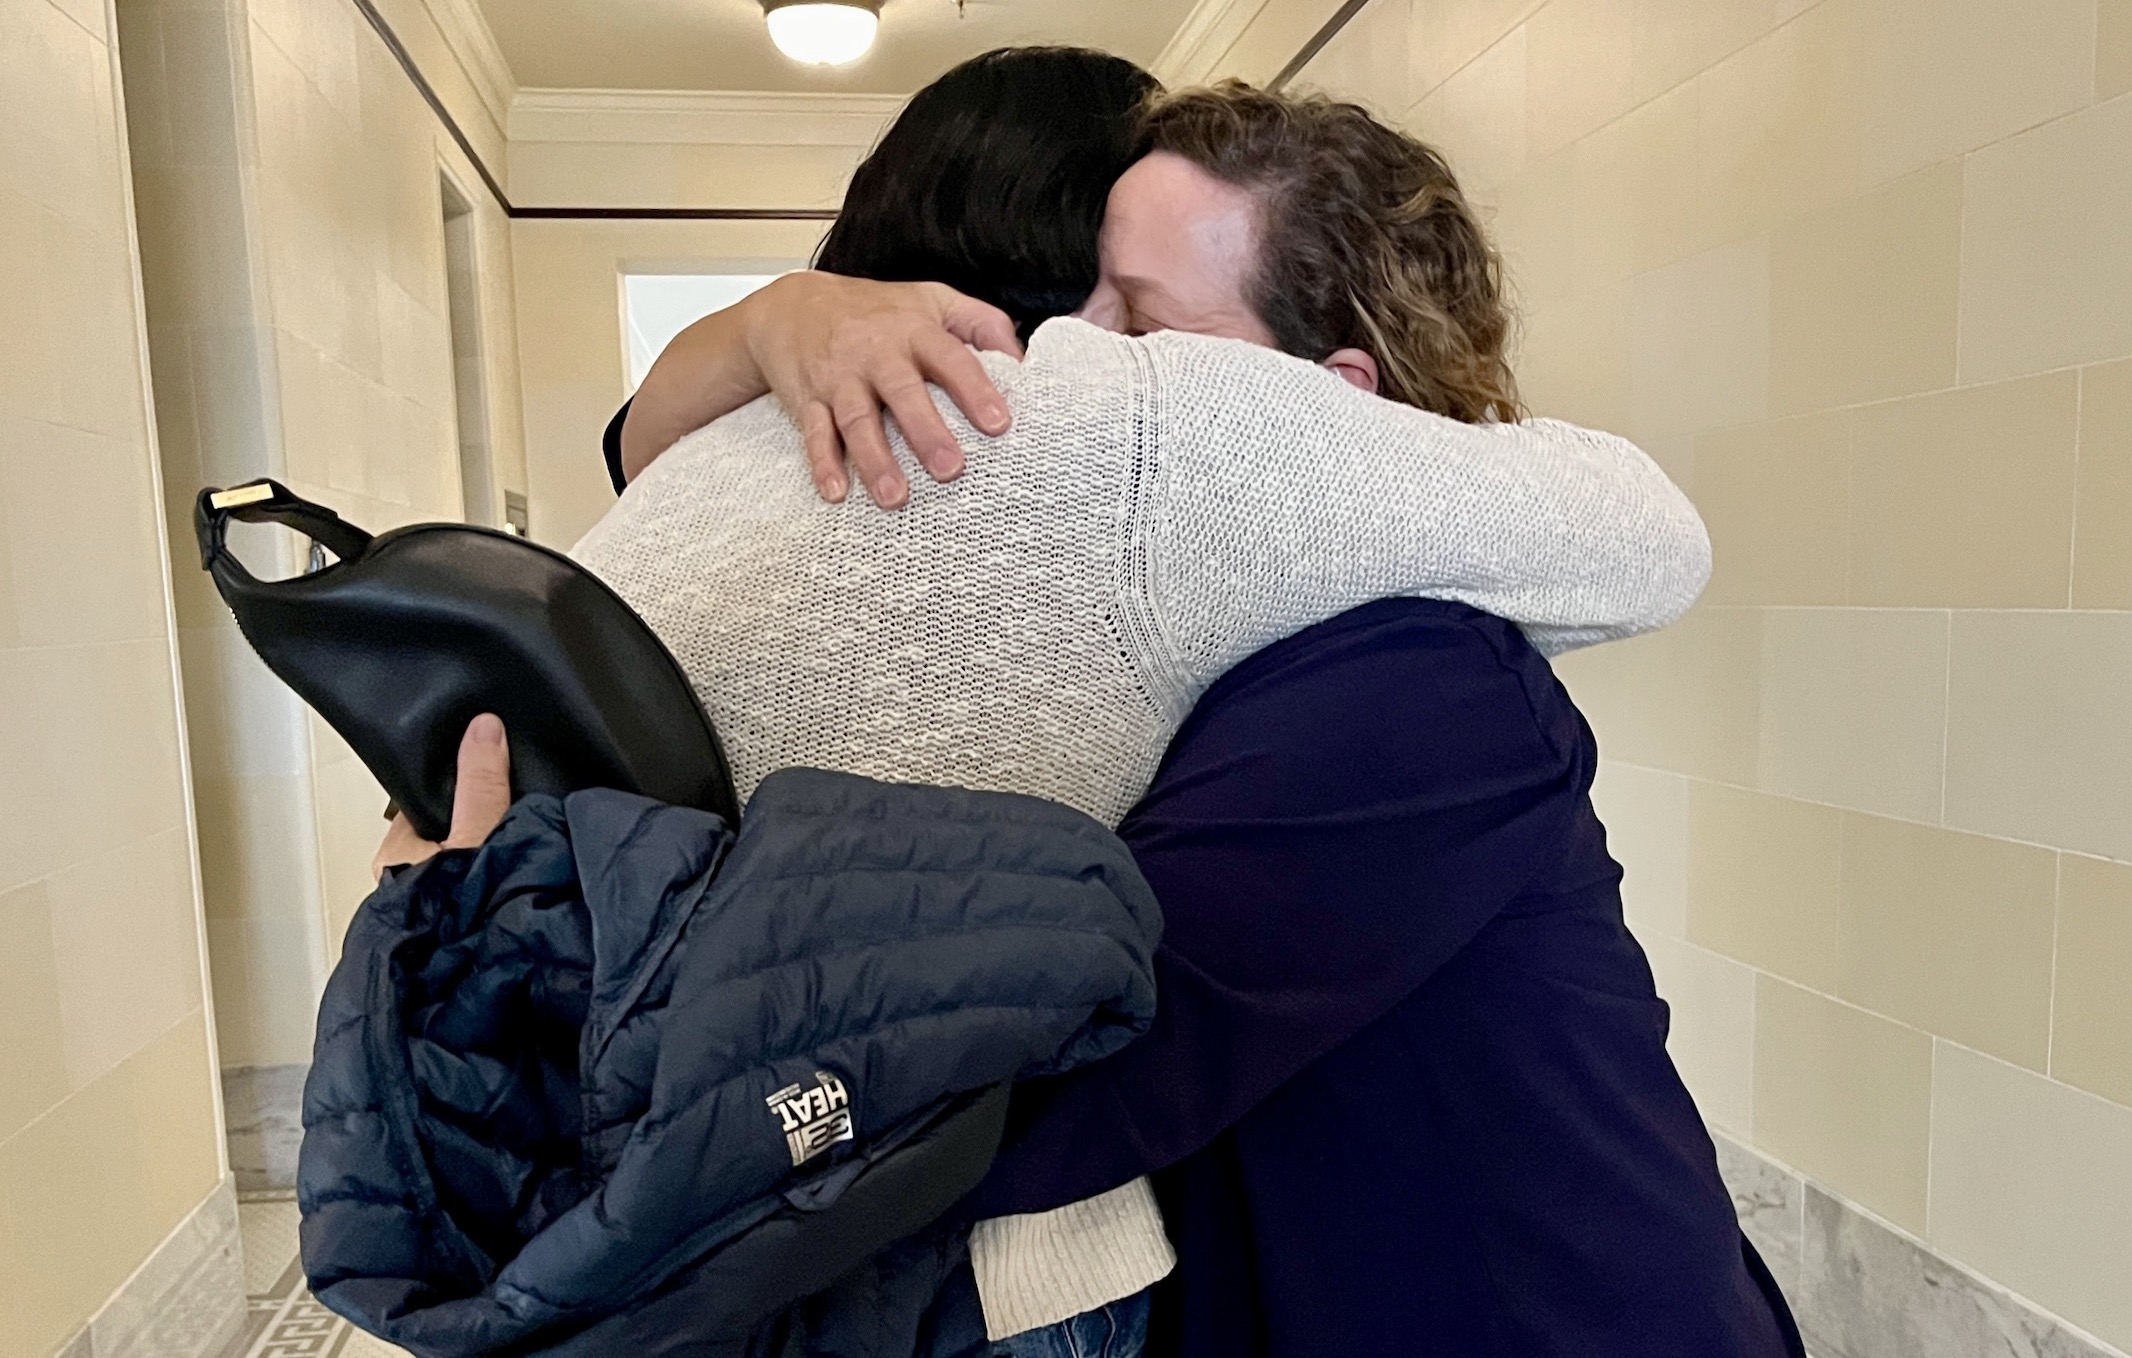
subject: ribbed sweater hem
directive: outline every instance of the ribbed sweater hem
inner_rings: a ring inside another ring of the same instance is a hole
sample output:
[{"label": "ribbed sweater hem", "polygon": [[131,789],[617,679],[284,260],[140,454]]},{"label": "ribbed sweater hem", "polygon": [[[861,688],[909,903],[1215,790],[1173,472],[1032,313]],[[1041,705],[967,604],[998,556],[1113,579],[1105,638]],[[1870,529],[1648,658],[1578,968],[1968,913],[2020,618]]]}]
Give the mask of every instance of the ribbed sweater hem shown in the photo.
[{"label": "ribbed sweater hem", "polygon": [[1143,1178],[1091,1199],[1048,1212],[1004,1217],[979,1222],[973,1232],[969,1250],[990,1341],[1055,1324],[1139,1293],[1167,1275],[1177,1263],[1149,1183]]}]

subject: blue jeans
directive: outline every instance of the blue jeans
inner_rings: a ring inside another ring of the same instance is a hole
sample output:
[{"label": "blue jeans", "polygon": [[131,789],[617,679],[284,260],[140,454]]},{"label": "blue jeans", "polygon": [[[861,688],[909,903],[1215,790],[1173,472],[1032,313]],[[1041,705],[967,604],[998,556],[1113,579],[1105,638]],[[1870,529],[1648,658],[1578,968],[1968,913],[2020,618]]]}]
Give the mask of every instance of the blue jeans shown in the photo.
[{"label": "blue jeans", "polygon": [[994,1342],[989,1351],[995,1358],[1141,1358],[1147,1340],[1150,1294],[1143,1292],[1056,1324]]},{"label": "blue jeans", "polygon": [[950,1275],[937,1300],[918,1348],[918,1358],[1142,1358],[1147,1341],[1151,1294],[1144,1292],[1044,1328],[1029,1331],[998,1341],[988,1341],[974,1281],[966,1264]]}]

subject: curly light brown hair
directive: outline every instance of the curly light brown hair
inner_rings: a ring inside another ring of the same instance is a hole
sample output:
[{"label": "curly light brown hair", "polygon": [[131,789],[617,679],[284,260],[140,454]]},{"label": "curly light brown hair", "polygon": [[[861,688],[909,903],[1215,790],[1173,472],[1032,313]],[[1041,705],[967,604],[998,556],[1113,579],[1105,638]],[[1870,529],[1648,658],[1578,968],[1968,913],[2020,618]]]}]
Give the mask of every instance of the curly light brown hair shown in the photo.
[{"label": "curly light brown hair", "polygon": [[1512,328],[1501,263],[1443,156],[1422,142],[1384,125],[1359,106],[1322,97],[1277,95],[1229,81],[1152,97],[1143,116],[1150,149],[1176,154],[1223,182],[1258,196],[1261,261],[1248,298],[1283,351],[1317,361],[1345,346],[1369,352],[1379,362],[1381,395],[1466,422],[1519,419],[1524,413],[1506,354]]}]

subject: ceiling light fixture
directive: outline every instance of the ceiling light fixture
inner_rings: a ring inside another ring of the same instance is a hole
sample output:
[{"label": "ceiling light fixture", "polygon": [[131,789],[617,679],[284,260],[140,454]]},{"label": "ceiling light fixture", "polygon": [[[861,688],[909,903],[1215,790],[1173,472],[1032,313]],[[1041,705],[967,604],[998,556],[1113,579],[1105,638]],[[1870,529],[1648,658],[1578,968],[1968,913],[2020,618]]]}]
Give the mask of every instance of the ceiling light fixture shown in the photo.
[{"label": "ceiling light fixture", "polygon": [[856,60],[871,48],[877,31],[882,0],[762,0],[772,42],[786,56],[803,64],[844,65]]}]

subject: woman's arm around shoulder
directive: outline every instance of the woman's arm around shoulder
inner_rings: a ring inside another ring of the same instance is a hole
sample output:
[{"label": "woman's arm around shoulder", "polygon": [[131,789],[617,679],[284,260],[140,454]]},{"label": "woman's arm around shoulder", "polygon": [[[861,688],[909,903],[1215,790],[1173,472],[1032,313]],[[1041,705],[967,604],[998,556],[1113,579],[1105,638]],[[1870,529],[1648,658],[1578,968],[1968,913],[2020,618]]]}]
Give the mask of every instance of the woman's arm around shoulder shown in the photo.
[{"label": "woman's arm around shoulder", "polygon": [[1467,424],[1360,392],[1316,365],[1240,342],[1166,333],[1146,339],[1153,376],[1150,410],[1157,464],[1137,528],[1147,536],[1151,601],[1185,683],[1203,683],[1272,640],[1371,599],[1396,595],[1462,601],[1517,623],[1549,654],[1652,630],[1679,618],[1701,593],[1711,567],[1708,536],[1691,501],[1646,454],[1625,439],[1553,420]]}]

